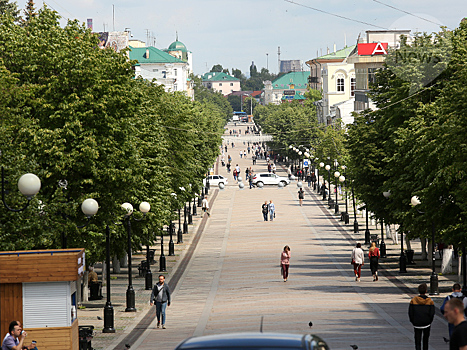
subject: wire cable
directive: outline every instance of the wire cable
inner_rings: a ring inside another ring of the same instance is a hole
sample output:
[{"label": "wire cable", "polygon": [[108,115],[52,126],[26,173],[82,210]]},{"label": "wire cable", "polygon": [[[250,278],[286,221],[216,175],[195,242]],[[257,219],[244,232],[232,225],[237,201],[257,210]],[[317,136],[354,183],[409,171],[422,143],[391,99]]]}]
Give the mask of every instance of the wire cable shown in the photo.
[{"label": "wire cable", "polygon": [[336,17],[350,21],[381,29],[383,29],[387,30],[388,28],[383,27],[379,26],[366,22],[354,19],[340,15],[326,11],[307,5],[302,4],[291,0],[283,0],[286,2],[299,6],[313,10],[322,13],[332,16]]}]

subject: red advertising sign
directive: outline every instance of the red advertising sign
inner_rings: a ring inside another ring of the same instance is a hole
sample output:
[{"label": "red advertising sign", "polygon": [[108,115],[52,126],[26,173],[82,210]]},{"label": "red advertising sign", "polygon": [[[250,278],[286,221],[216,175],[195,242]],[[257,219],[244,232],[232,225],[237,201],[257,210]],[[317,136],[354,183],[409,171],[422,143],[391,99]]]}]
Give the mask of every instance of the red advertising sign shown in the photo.
[{"label": "red advertising sign", "polygon": [[388,43],[359,43],[358,46],[358,55],[387,55]]}]

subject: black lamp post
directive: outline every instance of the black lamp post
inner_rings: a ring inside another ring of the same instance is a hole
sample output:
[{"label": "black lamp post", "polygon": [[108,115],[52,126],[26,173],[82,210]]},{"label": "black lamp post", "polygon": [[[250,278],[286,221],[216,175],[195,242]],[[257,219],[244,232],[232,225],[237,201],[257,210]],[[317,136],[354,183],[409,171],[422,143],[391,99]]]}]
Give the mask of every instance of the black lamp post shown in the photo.
[{"label": "black lamp post", "polygon": [[384,221],[382,217],[381,219],[381,237],[380,248],[380,252],[381,258],[385,258],[387,257],[386,250],[386,245],[384,241]]},{"label": "black lamp post", "polygon": [[195,216],[197,215],[196,197],[196,195],[193,199],[192,211],[192,215]]},{"label": "black lamp post", "polygon": [[399,262],[400,268],[399,272],[402,273],[406,273],[407,271],[406,267],[407,265],[406,254],[405,256],[404,249],[404,234],[402,226],[399,226],[399,230],[401,233],[401,250]]},{"label": "black lamp post", "polygon": [[168,231],[170,236],[169,245],[169,256],[174,256],[174,243],[173,238],[174,228],[174,224],[171,222],[170,222],[167,228],[167,232]]},{"label": "black lamp post", "polygon": [[161,252],[159,262],[160,267],[159,272],[166,272],[166,258],[164,254],[164,245],[163,241],[164,241],[163,229],[161,227],[161,244],[160,249],[161,247]]},{"label": "black lamp post", "polygon": [[354,192],[353,185],[351,189],[352,193],[353,208],[354,214],[354,233],[358,233],[359,231],[359,227],[356,215],[356,205]]},{"label": "black lamp post", "polygon": [[339,214],[338,197],[338,186],[340,174],[337,170],[338,163],[336,159],[334,164],[336,169],[335,173],[334,171],[335,183],[335,202],[334,206],[335,210],[335,214]]},{"label": "black lamp post", "polygon": [[187,234],[188,233],[188,229],[187,214],[187,210],[186,203],[184,203],[184,217],[183,230],[183,234]]},{"label": "black lamp post", "polygon": [[[315,168],[316,169],[316,173],[317,183],[315,189],[319,194],[320,189],[319,180],[319,164],[317,164]],[[320,159],[316,158],[316,162]]]},{"label": "black lamp post", "polygon": [[147,249],[146,259],[147,263],[147,270],[145,276],[145,290],[151,290],[152,288],[152,284],[153,278],[151,269],[150,258],[150,247],[148,242]]},{"label": "black lamp post", "polygon": [[[325,168],[328,172],[328,187],[329,185],[328,194],[328,205],[331,205],[331,176],[330,171],[331,167],[329,164],[325,166]],[[327,197],[323,198],[326,199],[326,198]],[[326,197],[326,194],[325,195]]]},{"label": "black lamp post", "polygon": [[366,219],[365,239],[365,244],[370,244],[370,237],[369,222],[368,207],[365,207]]},{"label": "black lamp post", "polygon": [[187,208],[188,216],[188,224],[193,224],[193,218],[191,210],[191,202],[190,204],[191,200],[190,202],[189,200]]},{"label": "black lamp post", "polygon": [[104,309],[104,324],[103,333],[115,333],[114,322],[114,310],[111,301],[110,268],[110,229],[108,225],[106,227],[106,288],[107,300]]},{"label": "black lamp post", "polygon": [[462,291],[465,297],[467,297],[467,270],[466,272],[467,266],[467,261],[465,244],[462,249],[462,263],[463,281],[463,286]]},{"label": "black lamp post", "polygon": [[201,188],[201,193],[198,197],[197,203],[197,207],[201,207],[202,205],[202,199],[204,199],[204,190],[205,189]]},{"label": "black lamp post", "polygon": [[[127,223],[127,231],[128,249],[127,253],[128,257],[128,287],[126,293],[126,307],[125,312],[136,312],[135,303],[135,292],[133,288],[132,281],[132,256],[131,233],[131,216],[133,212],[133,206],[129,203],[122,204],[122,209],[126,210],[125,219]],[[139,210],[145,215],[150,211],[150,205],[146,202],[142,202],[139,207]],[[143,219],[136,219],[132,219],[136,221],[140,221]]]},{"label": "black lamp post", "polygon": [[35,175],[30,173],[22,175],[18,182],[18,188],[21,193],[27,198],[27,202],[23,208],[19,209],[14,209],[8,206],[6,202],[5,197],[6,192],[5,187],[4,168],[3,165],[1,169],[2,173],[2,177],[1,179],[2,185],[2,201],[6,209],[13,212],[21,212],[27,208],[31,200],[39,191],[41,187],[41,182],[39,178]]},{"label": "black lamp post", "polygon": [[[439,295],[438,282],[438,276],[435,269],[435,260],[436,262],[435,253],[435,230],[434,221],[432,221],[432,273],[430,277],[430,295]],[[417,196],[413,196],[411,199],[411,203],[414,207],[422,203],[420,200]],[[423,214],[425,213],[418,210],[416,210],[420,213]],[[464,282],[465,284],[465,279]]]},{"label": "black lamp post", "polygon": [[178,225],[177,240],[177,244],[183,243],[183,233],[181,227],[181,208],[178,208]]}]

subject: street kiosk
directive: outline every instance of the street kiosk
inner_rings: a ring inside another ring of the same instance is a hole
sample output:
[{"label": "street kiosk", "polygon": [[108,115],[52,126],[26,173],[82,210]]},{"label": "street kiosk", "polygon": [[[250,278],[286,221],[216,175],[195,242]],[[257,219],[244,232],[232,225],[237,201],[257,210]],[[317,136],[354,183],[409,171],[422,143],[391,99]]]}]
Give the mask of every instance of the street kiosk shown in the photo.
[{"label": "street kiosk", "polygon": [[9,323],[14,320],[21,321],[23,328],[28,334],[25,343],[35,340],[39,349],[57,350],[70,349],[79,350],[79,339],[77,313],[77,280],[83,275],[85,264],[85,254],[84,249],[61,249],[56,250],[19,251],[0,252],[0,334],[5,335],[8,331]]}]

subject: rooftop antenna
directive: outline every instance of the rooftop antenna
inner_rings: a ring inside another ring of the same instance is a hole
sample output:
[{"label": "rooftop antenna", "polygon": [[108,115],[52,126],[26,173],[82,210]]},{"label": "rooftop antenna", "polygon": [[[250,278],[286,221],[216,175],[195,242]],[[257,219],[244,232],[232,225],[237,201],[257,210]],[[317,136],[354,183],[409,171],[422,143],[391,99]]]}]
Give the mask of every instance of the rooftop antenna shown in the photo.
[{"label": "rooftop antenna", "polygon": [[176,31],[176,41],[178,41],[178,31]]},{"label": "rooftop antenna", "polygon": [[346,38],[346,34],[344,31],[344,46],[346,49],[347,45]]},{"label": "rooftop antenna", "polygon": [[263,330],[263,324],[264,316],[261,316],[260,331],[262,334]]},{"label": "rooftop antenna", "polygon": [[115,7],[116,6],[112,5],[113,9],[113,31],[115,31]]},{"label": "rooftop antenna", "polygon": [[280,74],[280,46],[278,46],[278,71]]},{"label": "rooftop antenna", "polygon": [[145,29],[146,31],[146,45],[149,46],[150,44],[149,33],[149,29]]}]

